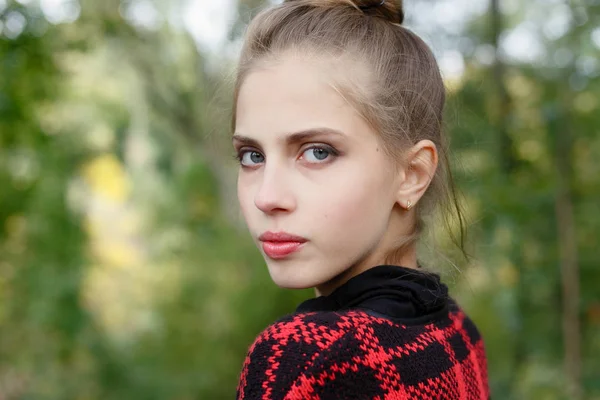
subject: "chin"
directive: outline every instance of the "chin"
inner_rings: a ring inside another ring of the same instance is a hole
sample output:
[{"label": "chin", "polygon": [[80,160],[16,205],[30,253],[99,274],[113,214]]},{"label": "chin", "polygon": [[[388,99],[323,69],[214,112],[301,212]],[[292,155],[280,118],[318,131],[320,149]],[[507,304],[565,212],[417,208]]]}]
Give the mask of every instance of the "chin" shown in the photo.
[{"label": "chin", "polygon": [[309,271],[304,270],[301,267],[286,263],[281,263],[268,260],[267,263],[268,268],[271,278],[276,285],[282,288],[289,289],[302,289],[313,288],[321,284],[322,281],[316,277]]}]

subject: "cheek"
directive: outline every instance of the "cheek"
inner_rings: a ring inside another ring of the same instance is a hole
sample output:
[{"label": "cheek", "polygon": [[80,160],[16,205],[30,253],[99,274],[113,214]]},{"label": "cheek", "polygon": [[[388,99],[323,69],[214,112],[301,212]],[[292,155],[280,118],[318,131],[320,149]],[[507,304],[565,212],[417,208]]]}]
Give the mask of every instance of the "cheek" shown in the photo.
[{"label": "cheek", "polygon": [[347,174],[352,178],[348,180],[339,180],[327,189],[331,196],[322,196],[322,201],[320,207],[323,220],[331,238],[344,238],[345,243],[365,241],[365,237],[381,233],[386,227],[393,201],[390,191],[390,183],[380,176],[373,176],[357,170],[355,174]]},{"label": "cheek", "polygon": [[254,205],[254,196],[252,188],[248,181],[240,175],[237,181],[237,193],[239,205],[243,215],[247,222],[249,217],[249,212]]},{"label": "cheek", "polygon": [[332,228],[345,236],[349,230],[356,231],[350,228],[357,228],[361,227],[367,230],[370,225],[376,224],[379,225],[383,217],[386,213],[385,206],[381,200],[376,198],[374,194],[370,196],[368,194],[348,193],[346,196],[340,196],[337,201],[329,205],[325,210],[325,218],[327,222],[332,224]]}]

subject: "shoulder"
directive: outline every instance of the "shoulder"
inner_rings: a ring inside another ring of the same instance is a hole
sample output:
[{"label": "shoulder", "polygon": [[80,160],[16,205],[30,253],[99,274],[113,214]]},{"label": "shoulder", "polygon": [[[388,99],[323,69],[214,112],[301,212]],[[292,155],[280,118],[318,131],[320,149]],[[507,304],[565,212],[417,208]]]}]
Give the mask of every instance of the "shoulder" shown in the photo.
[{"label": "shoulder", "polygon": [[318,395],[322,399],[367,397],[371,398],[409,391],[431,378],[440,379],[462,361],[458,360],[476,347],[471,341],[480,341],[478,333],[468,334],[469,321],[459,309],[437,323],[411,326],[363,311],[323,312],[289,315],[277,321],[265,329],[256,339],[250,348],[243,367],[238,388],[238,399],[259,399],[265,395],[293,399],[308,399]]},{"label": "shoulder", "polygon": [[[377,318],[362,312],[312,312],[285,316],[263,330],[250,347],[243,366],[238,387],[238,399],[282,398],[286,396],[295,399],[311,398],[306,391],[312,391],[311,386],[322,380],[321,374],[327,374],[332,368],[345,375],[347,367],[339,356],[346,355],[352,357],[348,352],[352,347],[351,339],[358,330],[371,324]],[[337,361],[343,362],[337,366]]]},{"label": "shoulder", "polygon": [[[243,367],[238,388],[238,399],[284,398],[291,399],[304,399],[317,398],[326,399],[365,398],[404,396],[399,398],[419,398],[420,390],[430,391],[442,384],[449,389],[449,395],[457,395],[452,399],[481,399],[485,396],[459,397],[459,393],[458,378],[455,371],[457,366],[472,370],[477,362],[476,371],[468,376],[470,386],[485,389],[485,363],[483,351],[479,354],[477,349],[481,340],[472,322],[458,309],[448,314],[447,318],[425,325],[407,325],[361,311],[335,312],[324,312],[289,315],[273,323],[260,334],[250,348]],[[405,397],[410,393],[416,397]]]}]

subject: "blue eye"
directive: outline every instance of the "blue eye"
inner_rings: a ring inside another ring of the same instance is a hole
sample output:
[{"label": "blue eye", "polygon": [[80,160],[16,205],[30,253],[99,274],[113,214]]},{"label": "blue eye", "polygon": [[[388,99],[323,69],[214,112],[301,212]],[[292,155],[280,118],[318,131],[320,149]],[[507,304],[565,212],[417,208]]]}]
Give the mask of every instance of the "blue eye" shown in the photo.
[{"label": "blue eye", "polygon": [[252,151],[248,150],[246,151],[242,151],[238,156],[239,161],[242,166],[254,166],[263,162],[264,162],[264,156],[260,153],[256,151]]},{"label": "blue eye", "polygon": [[[337,156],[340,154],[333,148],[326,145],[313,145],[303,151],[299,159],[311,164],[323,164],[332,161],[332,158]],[[255,167],[265,162],[265,157],[260,151],[249,149],[244,150],[240,150],[235,158],[236,158],[242,167]]]},{"label": "blue eye", "polygon": [[317,146],[306,149],[302,154],[302,158],[307,161],[313,163],[320,163],[327,160],[331,155],[335,155],[331,149],[323,147],[315,147]]}]

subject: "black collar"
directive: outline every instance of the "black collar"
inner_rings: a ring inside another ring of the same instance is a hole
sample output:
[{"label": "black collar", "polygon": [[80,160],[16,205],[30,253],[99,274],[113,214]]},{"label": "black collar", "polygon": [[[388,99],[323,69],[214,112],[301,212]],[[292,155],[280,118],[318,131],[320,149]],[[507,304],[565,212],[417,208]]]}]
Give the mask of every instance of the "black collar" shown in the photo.
[{"label": "black collar", "polygon": [[319,311],[339,311],[353,309],[362,309],[383,317],[401,320],[408,323],[420,323],[435,319],[441,315],[446,314],[449,301],[447,286],[441,283],[439,275],[422,270],[390,265],[381,265],[372,268],[352,278],[336,289],[329,295],[306,300],[298,306],[296,311],[301,313]]}]

